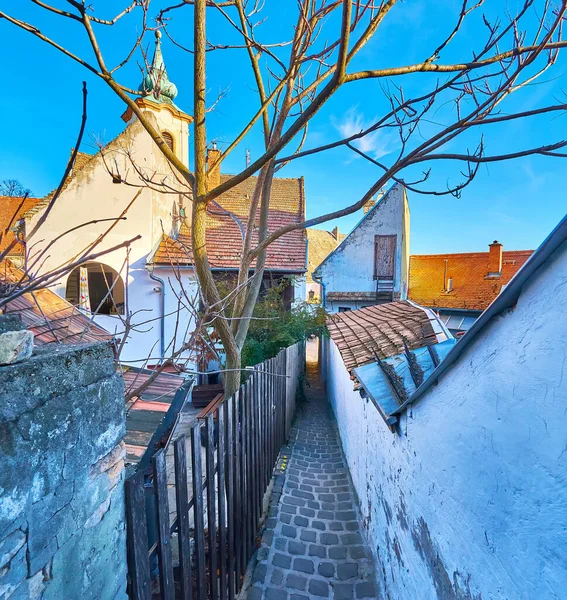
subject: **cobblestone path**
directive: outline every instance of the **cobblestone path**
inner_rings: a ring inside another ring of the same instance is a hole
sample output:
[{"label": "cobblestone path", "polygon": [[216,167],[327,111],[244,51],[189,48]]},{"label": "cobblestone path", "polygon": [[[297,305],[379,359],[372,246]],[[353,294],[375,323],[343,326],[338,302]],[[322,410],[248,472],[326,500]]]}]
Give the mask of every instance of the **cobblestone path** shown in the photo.
[{"label": "cobblestone path", "polygon": [[308,376],[312,386],[306,389],[307,401],[299,410],[298,418],[292,431],[289,448],[283,449],[271,501],[269,516],[266,522],[258,555],[259,561],[254,571],[248,600],[295,600],[328,598],[339,600],[376,597],[371,556],[361,536],[354,495],[347,468],[340,446],[333,416],[316,375],[316,367],[308,364]]}]

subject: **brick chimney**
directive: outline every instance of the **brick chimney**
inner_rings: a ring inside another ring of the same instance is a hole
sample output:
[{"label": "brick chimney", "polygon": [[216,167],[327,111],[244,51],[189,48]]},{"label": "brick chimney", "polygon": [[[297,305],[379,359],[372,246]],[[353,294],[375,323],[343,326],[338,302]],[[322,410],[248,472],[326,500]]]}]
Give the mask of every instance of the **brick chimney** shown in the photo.
[{"label": "brick chimney", "polygon": [[215,164],[219,159],[221,155],[221,151],[217,149],[216,144],[217,143],[213,143],[212,148],[207,150],[207,159],[208,181],[208,190],[212,189],[220,184],[220,164],[211,170],[211,166]]},{"label": "brick chimney", "polygon": [[363,206],[363,210],[365,215],[375,206],[376,202],[377,201],[373,199],[369,199]]},{"label": "brick chimney", "polygon": [[338,241],[339,233],[339,229],[340,228],[336,227],[332,230],[332,234],[336,241],[337,239]]},{"label": "brick chimney", "polygon": [[502,256],[503,254],[502,249],[503,245],[496,240],[491,244],[489,246],[489,252],[488,275],[490,277],[500,277],[502,269]]}]

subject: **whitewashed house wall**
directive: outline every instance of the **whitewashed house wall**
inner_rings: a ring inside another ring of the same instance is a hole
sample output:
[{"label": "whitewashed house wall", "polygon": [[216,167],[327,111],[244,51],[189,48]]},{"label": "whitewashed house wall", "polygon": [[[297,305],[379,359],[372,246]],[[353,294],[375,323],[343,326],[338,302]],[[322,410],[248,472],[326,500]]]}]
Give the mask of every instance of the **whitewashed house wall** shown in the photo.
[{"label": "whitewashed house wall", "polygon": [[[43,248],[47,242],[73,227],[92,221],[120,217],[139,189],[123,183],[114,183],[108,168],[116,168],[129,183],[142,186],[140,195],[128,211],[125,220],[119,221],[113,229],[92,252],[98,252],[108,249],[138,235],[142,236],[130,246],[129,271],[127,282],[125,265],[126,249],[121,249],[106,254],[96,261],[111,267],[120,274],[128,288],[127,311],[137,314],[133,322],[145,322],[139,332],[133,331],[121,357],[123,361],[141,365],[140,361],[149,356],[159,357],[160,339],[160,292],[155,291],[158,284],[150,279],[146,266],[147,259],[158,245],[164,232],[169,235],[174,233],[179,225],[179,206],[182,201],[181,194],[162,193],[144,186],[139,177],[135,174],[132,162],[149,174],[157,173],[157,180],[166,177],[174,187],[178,184],[167,162],[139,121],[135,120],[105,149],[106,163],[98,154],[74,175],[55,203],[36,240],[30,241],[32,255]],[[108,228],[113,223],[106,221],[83,227],[61,238],[50,250],[40,272],[49,272],[74,257]],[[174,136],[176,152],[185,159],[188,154],[188,135],[187,124],[173,117],[168,110],[163,108],[150,113],[158,130],[170,132]],[[112,315],[97,315],[93,320],[112,333],[121,333],[123,326],[119,318]],[[61,296],[65,297],[68,274],[60,278],[52,289]],[[189,312],[183,310],[180,314],[180,330],[187,329],[191,320]],[[171,339],[173,317],[166,317],[166,346]],[[42,214],[37,212],[27,226],[29,232]],[[161,276],[174,280],[172,268]],[[131,153],[131,159],[126,156],[126,151]]]},{"label": "whitewashed house wall", "polygon": [[567,321],[560,317],[567,302],[567,246],[565,242],[526,284],[515,308],[490,321],[444,376],[401,416],[398,433],[391,433],[372,404],[356,393],[334,342],[327,340],[325,372],[328,393],[337,421],[343,446],[359,500],[368,539],[378,561],[379,599],[444,600],[558,600],[567,597],[567,430],[564,422],[567,409]]},{"label": "whitewashed house wall", "polygon": [[[396,183],[366,215],[336,249],[316,270],[317,279],[322,279],[327,296],[330,292],[376,292],[376,282],[374,275],[374,247],[376,235],[397,235],[396,248],[394,288],[394,299],[407,299],[409,261],[410,215],[406,192],[402,185]],[[326,301],[326,307],[329,312],[337,312],[339,306],[354,309],[366,306],[369,302],[350,302],[342,300],[338,302]]]}]

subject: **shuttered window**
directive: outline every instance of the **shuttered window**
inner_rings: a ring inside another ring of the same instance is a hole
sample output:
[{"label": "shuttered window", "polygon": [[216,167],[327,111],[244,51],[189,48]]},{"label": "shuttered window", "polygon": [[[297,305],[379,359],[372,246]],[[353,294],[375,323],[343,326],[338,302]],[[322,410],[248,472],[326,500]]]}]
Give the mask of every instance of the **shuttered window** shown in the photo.
[{"label": "shuttered window", "polygon": [[374,247],[374,279],[394,280],[395,264],[396,242],[397,235],[376,235]]}]

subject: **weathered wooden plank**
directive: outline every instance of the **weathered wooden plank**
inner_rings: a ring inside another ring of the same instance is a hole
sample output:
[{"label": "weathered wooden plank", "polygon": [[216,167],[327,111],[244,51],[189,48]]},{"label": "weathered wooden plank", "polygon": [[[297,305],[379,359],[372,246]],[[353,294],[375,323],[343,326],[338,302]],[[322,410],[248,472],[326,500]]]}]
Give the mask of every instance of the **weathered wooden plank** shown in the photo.
[{"label": "weathered wooden plank", "polygon": [[125,482],[126,505],[127,545],[128,571],[130,583],[130,599],[135,600],[151,600],[151,584],[148,551],[149,545],[147,533],[144,484],[145,478],[143,472],[139,472]]},{"label": "weathered wooden plank", "polygon": [[171,543],[170,527],[169,522],[169,508],[167,488],[166,459],[165,451],[161,450],[156,453],[152,459],[152,467],[156,500],[157,532],[157,542],[159,573],[160,592],[162,600],[175,600]]},{"label": "weathered wooden plank", "polygon": [[201,433],[200,423],[196,422],[191,429],[192,466],[194,522],[195,562],[196,566],[197,594],[199,600],[207,600],[207,585],[205,569],[205,546],[204,515],[202,481]]},{"label": "weathered wooden plank", "polygon": [[207,435],[206,448],[207,497],[208,534],[209,554],[209,598],[212,600],[218,600],[217,559],[216,510],[216,493],[215,470],[214,458],[215,432],[214,415],[210,412],[206,418]]},{"label": "weathered wooden plank", "polygon": [[241,485],[239,489],[240,503],[240,509],[239,517],[242,528],[242,534],[240,538],[240,553],[239,574],[241,578],[244,576],[248,557],[248,525],[246,517],[247,508],[247,425],[246,402],[247,388],[245,384],[241,387],[240,402],[240,477]]},{"label": "weathered wooden plank", "polygon": [[179,560],[181,576],[180,580],[181,596],[181,600],[192,600],[193,593],[192,586],[192,578],[189,509],[188,494],[187,468],[186,447],[186,440],[185,436],[181,436],[174,442],[175,474],[175,483],[177,510],[179,550]]},{"label": "weathered wooden plank", "polygon": [[241,466],[241,432],[240,397],[241,391],[239,390],[233,395],[234,425],[234,478],[233,489],[235,520],[234,519],[235,543],[235,562],[236,588],[240,589],[240,582],[242,558],[242,543],[243,531],[241,515],[242,513],[242,497]]},{"label": "weathered wooden plank", "polygon": [[219,582],[220,596],[221,600],[227,600],[228,591],[227,576],[227,530],[226,523],[227,517],[226,512],[227,508],[226,503],[226,475],[225,470],[226,466],[225,435],[225,419],[226,403],[223,402],[218,408],[218,445],[217,449],[218,453],[217,459],[218,469],[218,488],[219,500],[218,504],[219,544]]},{"label": "weathered wooden plank", "polygon": [[228,600],[234,600],[235,596],[235,513],[234,490],[234,462],[233,458],[234,448],[234,406],[233,399],[231,398],[225,401],[226,411],[226,424],[225,428],[226,434],[227,470],[227,534],[228,556]]}]

